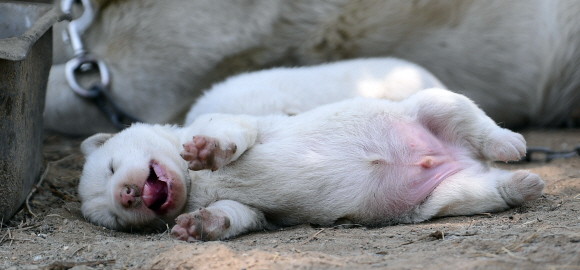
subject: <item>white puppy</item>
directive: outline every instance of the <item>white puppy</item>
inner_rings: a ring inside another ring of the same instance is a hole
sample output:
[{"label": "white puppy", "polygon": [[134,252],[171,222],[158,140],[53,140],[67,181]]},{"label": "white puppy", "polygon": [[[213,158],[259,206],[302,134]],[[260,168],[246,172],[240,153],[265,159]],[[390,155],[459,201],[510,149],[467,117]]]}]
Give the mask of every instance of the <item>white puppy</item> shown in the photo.
[{"label": "white puppy", "polygon": [[114,229],[136,229],[146,227],[160,227],[177,219],[173,234],[183,240],[211,240],[228,238],[251,231],[305,223],[325,225],[348,221],[371,226],[378,226],[401,222],[417,222],[439,216],[462,215],[504,210],[541,196],[545,184],[538,175],[525,171],[512,172],[493,168],[491,161],[518,160],[525,152],[525,141],[521,135],[499,127],[466,97],[441,89],[427,89],[399,102],[360,98],[327,105],[294,116],[274,115],[259,117],[242,115],[204,114],[187,127],[137,124],[117,134],[97,134],[84,141],[82,147],[86,160],[79,187],[83,213],[89,221]]},{"label": "white puppy", "polygon": [[[469,0],[373,1],[342,0],[328,1],[243,0],[237,1],[144,0],[96,0],[100,13],[83,34],[85,48],[108,65],[111,75],[111,95],[123,109],[147,123],[179,123],[200,93],[214,83],[241,72],[277,66],[303,66],[350,58],[391,56],[412,61],[432,72],[449,88],[471,98],[493,119],[509,127],[524,126],[560,126],[566,122],[579,124],[580,79],[580,0],[498,0],[476,1]],[[65,79],[62,53],[64,46],[60,38],[55,37],[56,62],[51,70],[47,91],[44,123],[47,128],[70,134],[91,134],[116,130],[96,107],[72,92]]]},{"label": "white puppy", "polygon": [[373,58],[369,59],[359,59],[307,67],[279,68],[244,74],[230,78],[223,82],[215,85],[203,94],[192,107],[187,116],[185,125],[189,124],[202,114],[212,113],[262,115],[279,114],[293,115],[327,104],[355,97],[379,98],[398,101],[406,98],[418,91],[428,88],[446,88],[437,78],[422,67],[404,60],[392,58]]}]

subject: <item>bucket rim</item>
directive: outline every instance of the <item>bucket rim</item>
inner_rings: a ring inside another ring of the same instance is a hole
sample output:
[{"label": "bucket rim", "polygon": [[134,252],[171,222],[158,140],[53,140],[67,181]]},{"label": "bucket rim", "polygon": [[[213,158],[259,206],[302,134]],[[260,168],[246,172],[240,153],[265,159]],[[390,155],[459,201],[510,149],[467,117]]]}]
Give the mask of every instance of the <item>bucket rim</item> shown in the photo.
[{"label": "bucket rim", "polygon": [[35,42],[49,29],[57,22],[65,19],[70,20],[70,16],[63,13],[62,11],[51,4],[35,3],[9,2],[0,2],[0,7],[9,5],[32,6],[40,7],[41,9],[45,9],[44,14],[40,16],[36,22],[20,36],[13,37],[2,39],[0,39],[0,60],[19,61],[24,60]]}]

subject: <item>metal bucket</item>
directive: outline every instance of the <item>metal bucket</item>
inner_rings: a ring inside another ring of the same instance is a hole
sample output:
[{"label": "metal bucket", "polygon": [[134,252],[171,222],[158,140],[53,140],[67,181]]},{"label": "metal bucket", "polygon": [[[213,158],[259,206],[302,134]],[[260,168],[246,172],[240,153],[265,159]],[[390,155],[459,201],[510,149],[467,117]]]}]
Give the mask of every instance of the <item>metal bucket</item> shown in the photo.
[{"label": "metal bucket", "polygon": [[61,19],[62,15],[51,5],[18,2],[1,2],[0,7],[0,157],[0,219],[5,222],[11,218],[23,203],[27,195],[38,180],[41,172],[42,162],[42,139],[43,123],[42,114],[44,109],[47,81],[52,62],[52,25]]}]

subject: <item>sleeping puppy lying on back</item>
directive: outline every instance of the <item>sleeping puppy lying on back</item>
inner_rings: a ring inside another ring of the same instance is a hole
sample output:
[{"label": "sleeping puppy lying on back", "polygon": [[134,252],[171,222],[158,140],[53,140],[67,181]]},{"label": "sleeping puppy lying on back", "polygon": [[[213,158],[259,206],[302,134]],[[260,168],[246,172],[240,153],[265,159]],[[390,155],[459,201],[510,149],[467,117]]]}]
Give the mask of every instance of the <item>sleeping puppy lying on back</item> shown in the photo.
[{"label": "sleeping puppy lying on back", "polygon": [[360,98],[327,105],[293,116],[276,115],[262,116],[208,114],[198,117],[191,125],[181,128],[176,126],[137,124],[117,134],[96,134],[82,143],[86,161],[79,187],[83,213],[89,221],[113,229],[136,229],[146,227],[159,227],[176,222],[171,232],[180,240],[218,240],[257,230],[307,223],[330,225],[338,221],[348,221],[369,226],[378,226],[402,222],[417,222],[440,216],[463,215],[504,210],[541,196],[545,184],[538,175],[525,171],[511,172],[494,168],[490,162],[516,160],[526,153],[523,136],[499,127],[466,97],[441,89],[427,89],[399,102]]}]

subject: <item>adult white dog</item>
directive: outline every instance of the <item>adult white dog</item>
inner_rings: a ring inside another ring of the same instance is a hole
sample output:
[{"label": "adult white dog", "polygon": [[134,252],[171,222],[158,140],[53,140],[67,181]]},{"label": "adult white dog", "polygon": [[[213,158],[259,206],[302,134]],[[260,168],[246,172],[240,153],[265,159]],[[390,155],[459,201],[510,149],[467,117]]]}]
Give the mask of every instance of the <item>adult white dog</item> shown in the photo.
[{"label": "adult white dog", "polygon": [[[237,72],[281,65],[302,66],[348,58],[378,56],[393,56],[415,62],[431,71],[448,87],[471,98],[495,120],[510,127],[525,126],[558,126],[568,123],[577,123],[580,98],[580,2],[575,0],[498,0],[482,1],[460,0],[438,1],[434,0],[412,1],[290,1],[272,0],[252,1],[126,0],[118,1],[98,0],[99,14],[83,36],[87,49],[108,65],[112,75],[111,94],[118,104],[130,113],[149,123],[179,122],[201,91],[213,83]],[[115,130],[104,115],[92,104],[74,94],[66,83],[63,64],[55,64],[50,74],[45,113],[46,128],[73,134],[86,134]],[[55,59],[60,63],[65,57],[58,53]],[[57,52],[62,52],[63,44],[56,44]]]},{"label": "adult white dog", "polygon": [[251,231],[308,223],[327,225],[345,221],[372,226],[378,226],[401,222],[417,222],[439,216],[462,215],[504,210],[541,196],[545,184],[538,175],[523,170],[512,172],[495,168],[490,164],[494,160],[516,160],[525,154],[525,141],[521,135],[499,127],[466,97],[441,89],[426,89],[400,102],[362,98],[330,104],[293,116],[280,115],[258,116],[218,114],[203,114],[190,125],[182,128],[176,126],[137,124],[117,134],[97,134],[85,140],[81,146],[86,159],[79,186],[83,214],[91,222],[114,229],[133,229],[161,227],[178,217],[172,232],[181,240],[212,240],[228,238]]}]

